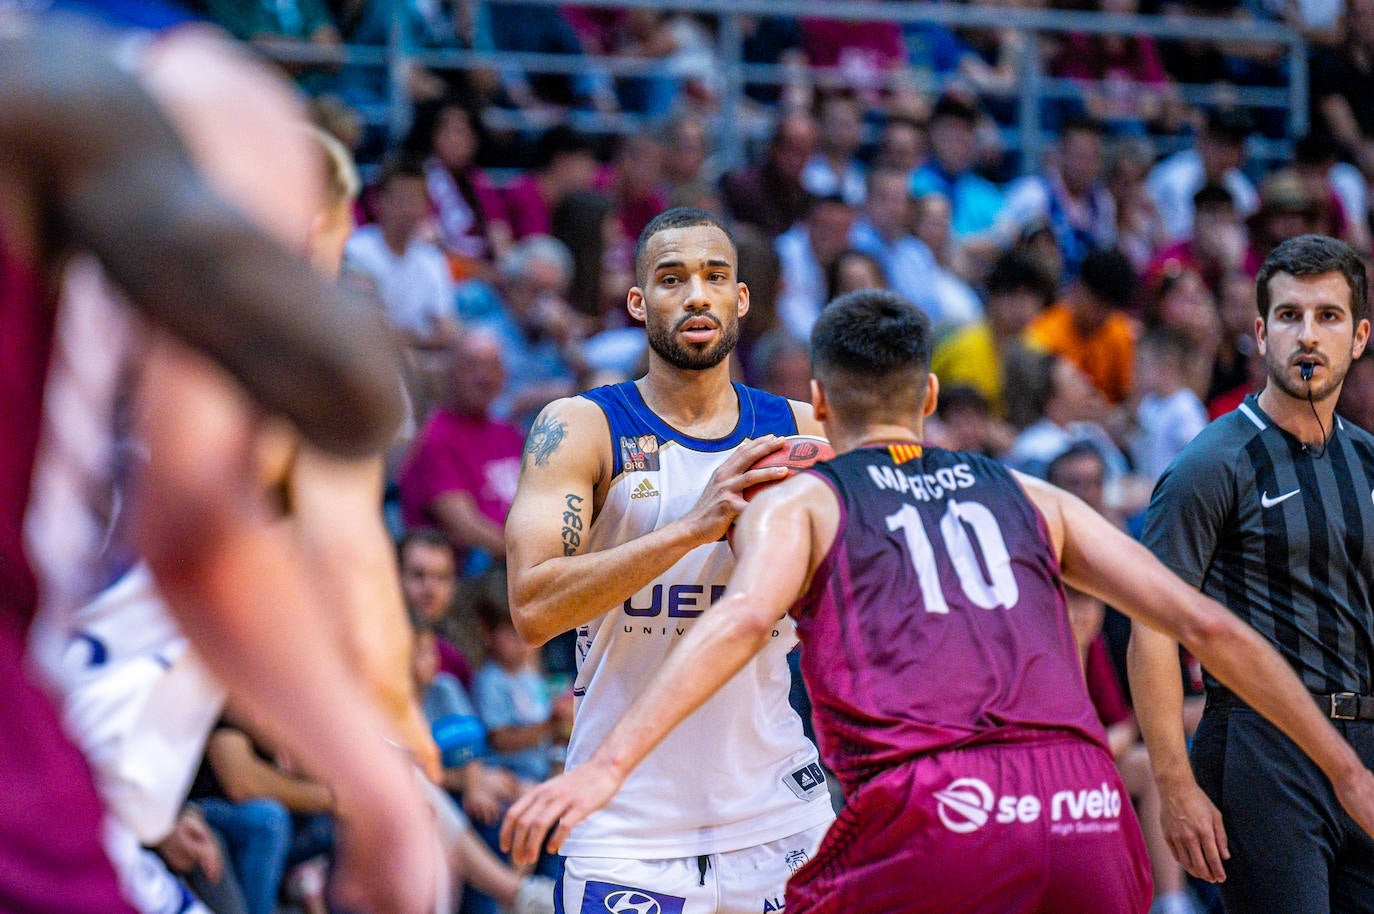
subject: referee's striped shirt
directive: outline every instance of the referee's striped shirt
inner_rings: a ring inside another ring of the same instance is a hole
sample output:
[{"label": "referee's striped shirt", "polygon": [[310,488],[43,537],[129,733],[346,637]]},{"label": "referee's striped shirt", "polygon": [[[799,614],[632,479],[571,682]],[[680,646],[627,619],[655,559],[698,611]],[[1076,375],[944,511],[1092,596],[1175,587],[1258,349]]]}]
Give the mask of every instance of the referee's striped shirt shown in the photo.
[{"label": "referee's striped shirt", "polygon": [[1374,692],[1370,667],[1374,657],[1374,552],[1366,543],[1374,533],[1374,436],[1338,417],[1325,450],[1310,448],[1269,420],[1252,394],[1234,411],[1214,421],[1188,445],[1157,483],[1148,512],[1143,539],[1145,545],[1178,575],[1230,609],[1272,642],[1313,693]]}]

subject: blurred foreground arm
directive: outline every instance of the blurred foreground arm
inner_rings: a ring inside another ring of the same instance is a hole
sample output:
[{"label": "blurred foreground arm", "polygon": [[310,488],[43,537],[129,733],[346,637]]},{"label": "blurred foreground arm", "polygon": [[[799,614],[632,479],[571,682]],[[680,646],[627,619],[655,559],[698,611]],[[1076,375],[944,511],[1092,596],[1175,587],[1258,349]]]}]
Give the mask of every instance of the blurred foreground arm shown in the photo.
[{"label": "blurred foreground arm", "polygon": [[392,347],[376,316],[361,308],[340,306],[303,259],[293,256],[211,192],[199,176],[172,126],[130,75],[112,62],[104,36],[51,16],[34,29],[0,28],[0,189],[10,212],[10,242],[36,255],[44,244],[52,255],[69,246],[90,249],[140,310],[225,366],[264,407],[288,416],[318,446],[344,455],[373,452],[389,444],[402,412],[398,371]]}]

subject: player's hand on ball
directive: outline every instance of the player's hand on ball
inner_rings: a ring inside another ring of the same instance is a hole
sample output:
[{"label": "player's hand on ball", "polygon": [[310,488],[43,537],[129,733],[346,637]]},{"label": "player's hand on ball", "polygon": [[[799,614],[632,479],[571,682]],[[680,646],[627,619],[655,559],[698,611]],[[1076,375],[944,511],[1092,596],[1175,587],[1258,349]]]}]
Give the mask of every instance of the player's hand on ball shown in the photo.
[{"label": "player's hand on ball", "polygon": [[625,776],[593,759],[532,789],[509,809],[503,822],[500,834],[500,846],[516,866],[532,864],[538,860],[542,843],[552,853],[557,853],[573,828],[608,803],[622,785]]},{"label": "player's hand on ball", "polygon": [[749,469],[766,455],[783,448],[786,439],[768,435],[739,447],[731,456],[718,467],[687,519],[694,520],[700,524],[701,542],[713,542],[722,536],[745,506],[744,490],[753,486],[782,479],[790,472],[783,466]]}]

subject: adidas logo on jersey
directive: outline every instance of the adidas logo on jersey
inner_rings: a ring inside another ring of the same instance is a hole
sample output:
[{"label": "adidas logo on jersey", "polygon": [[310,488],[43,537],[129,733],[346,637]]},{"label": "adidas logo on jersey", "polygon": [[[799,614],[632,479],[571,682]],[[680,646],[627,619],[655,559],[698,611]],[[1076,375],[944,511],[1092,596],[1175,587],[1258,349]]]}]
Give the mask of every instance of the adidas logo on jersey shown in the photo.
[{"label": "adidas logo on jersey", "polygon": [[655,498],[660,497],[660,492],[655,488],[650,479],[645,478],[633,489],[630,496],[632,499]]}]

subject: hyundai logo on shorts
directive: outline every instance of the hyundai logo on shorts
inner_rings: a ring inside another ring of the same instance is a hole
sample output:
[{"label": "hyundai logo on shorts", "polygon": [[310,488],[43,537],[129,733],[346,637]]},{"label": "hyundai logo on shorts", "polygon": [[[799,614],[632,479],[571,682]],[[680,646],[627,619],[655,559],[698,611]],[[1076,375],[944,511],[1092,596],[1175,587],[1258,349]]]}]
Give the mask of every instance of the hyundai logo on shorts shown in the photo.
[{"label": "hyundai logo on shorts", "polygon": [[645,893],[635,890],[623,890],[607,895],[604,902],[605,909],[612,914],[661,914],[661,907],[658,901]]}]

